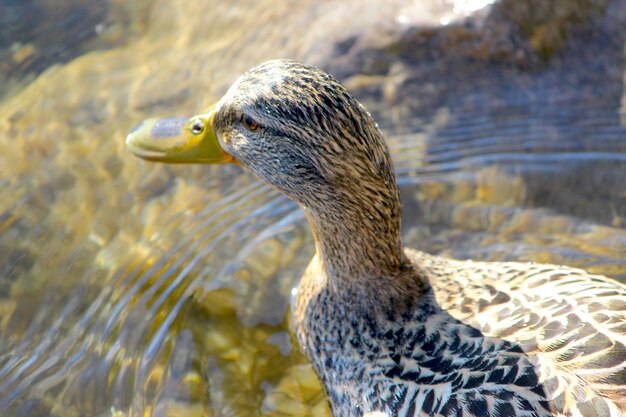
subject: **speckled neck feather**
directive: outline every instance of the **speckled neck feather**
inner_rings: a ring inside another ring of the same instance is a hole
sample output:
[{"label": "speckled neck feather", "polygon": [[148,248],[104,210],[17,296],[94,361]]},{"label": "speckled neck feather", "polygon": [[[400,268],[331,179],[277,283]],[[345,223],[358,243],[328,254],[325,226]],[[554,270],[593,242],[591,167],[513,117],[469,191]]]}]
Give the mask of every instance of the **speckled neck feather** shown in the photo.
[{"label": "speckled neck feather", "polygon": [[[357,140],[369,143],[376,155],[359,155],[355,160],[354,155],[346,155],[338,174],[333,178],[334,192],[320,197],[324,199],[323,204],[303,207],[313,232],[318,253],[333,287],[338,290],[346,285],[359,284],[354,281],[370,280],[374,277],[385,279],[395,276],[401,269],[406,261],[403,254],[400,234],[401,210],[399,194],[387,149],[380,133],[364,110],[360,106],[355,109],[362,113],[349,116],[364,119],[362,135]],[[358,165],[364,158],[377,169],[373,171]]]}]

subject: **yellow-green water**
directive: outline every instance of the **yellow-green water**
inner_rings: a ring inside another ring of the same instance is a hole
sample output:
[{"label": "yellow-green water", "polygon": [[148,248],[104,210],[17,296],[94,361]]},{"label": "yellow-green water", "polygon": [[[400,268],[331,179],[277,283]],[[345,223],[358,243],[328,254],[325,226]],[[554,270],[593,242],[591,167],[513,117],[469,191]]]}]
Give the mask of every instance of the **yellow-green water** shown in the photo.
[{"label": "yellow-green water", "polygon": [[[63,64],[52,66],[33,79],[17,79],[0,104],[0,411],[3,416],[329,416],[321,386],[289,332],[289,300],[301,272],[313,252],[312,238],[297,206],[233,166],[165,166],[140,162],[126,151],[123,139],[136,123],[152,115],[192,115],[215,100],[241,71],[268,58],[289,57],[331,67],[332,40],[347,38],[363,24],[377,27],[375,42],[383,42],[388,25],[398,25],[419,13],[397,1],[384,9],[371,2],[354,19],[353,2],[222,2],[155,0],[128,6],[112,1],[114,15],[130,16],[129,30],[110,30],[102,47]],[[626,133],[619,110],[624,85],[608,82],[588,95],[554,96],[548,90],[560,80],[548,80],[537,88],[538,100],[504,95],[476,106],[435,103],[423,114],[412,113],[410,105],[427,100],[419,95],[400,98],[407,75],[392,65],[387,76],[350,76],[344,80],[380,118],[396,163],[405,209],[405,245],[462,259],[527,260],[574,265],[626,281]],[[367,94],[372,85],[382,85],[383,95]],[[427,9],[437,23],[440,5]],[[416,91],[427,93],[438,86],[421,85]],[[624,71],[623,60],[615,63],[616,71]]]}]

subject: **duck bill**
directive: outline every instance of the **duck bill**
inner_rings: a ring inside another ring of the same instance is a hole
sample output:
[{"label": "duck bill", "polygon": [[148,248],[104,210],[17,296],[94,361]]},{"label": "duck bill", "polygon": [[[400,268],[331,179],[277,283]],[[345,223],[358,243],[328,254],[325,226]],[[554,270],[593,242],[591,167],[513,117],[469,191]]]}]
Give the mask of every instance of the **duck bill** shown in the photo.
[{"label": "duck bill", "polygon": [[216,135],[213,124],[216,112],[211,108],[207,112],[188,119],[184,118],[154,118],[145,120],[132,131],[126,138],[127,147],[136,156],[146,160],[159,162],[189,164],[195,163],[204,164],[236,163],[235,159],[223,150]]}]

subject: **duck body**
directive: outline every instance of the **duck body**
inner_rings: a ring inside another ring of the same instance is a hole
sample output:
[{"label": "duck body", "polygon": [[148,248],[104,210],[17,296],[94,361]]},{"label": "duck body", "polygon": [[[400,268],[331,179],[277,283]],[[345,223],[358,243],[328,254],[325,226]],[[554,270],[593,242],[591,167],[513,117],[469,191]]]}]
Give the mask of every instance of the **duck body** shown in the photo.
[{"label": "duck body", "polygon": [[608,278],[567,267],[533,264],[456,261],[403,248],[401,236],[401,203],[393,167],[384,137],[367,111],[334,78],[319,69],[288,60],[269,61],[243,74],[215,106],[183,123],[146,121],[128,136],[127,143],[133,153],[147,160],[177,163],[237,163],[298,203],[303,209],[314,236],[316,252],[301,281],[295,309],[295,327],[298,339],[324,384],[335,417],[409,417],[424,416],[467,417],[626,416],[626,286]]},{"label": "duck body", "polygon": [[[467,416],[513,417],[518,416],[623,416],[626,403],[626,352],[623,335],[626,315],[625,287],[604,277],[589,275],[581,270],[542,264],[461,262],[406,249],[407,257],[415,268],[399,279],[406,280],[406,292],[387,298],[391,292],[373,286],[364,294],[351,294],[346,300],[324,285],[323,273],[314,259],[302,280],[296,311],[297,335],[327,388],[334,416]],[[374,299],[386,297],[375,304],[358,305],[354,299]],[[417,300],[410,295],[416,291],[424,294]],[[432,285],[424,292],[424,278]],[[607,313],[607,304],[616,308]]]}]

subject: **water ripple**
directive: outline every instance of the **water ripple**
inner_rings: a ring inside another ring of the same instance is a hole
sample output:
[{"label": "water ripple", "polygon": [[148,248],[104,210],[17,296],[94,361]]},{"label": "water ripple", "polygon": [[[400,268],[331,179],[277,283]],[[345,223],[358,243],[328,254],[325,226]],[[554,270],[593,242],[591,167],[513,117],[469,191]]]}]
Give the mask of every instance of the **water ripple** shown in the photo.
[{"label": "water ripple", "polygon": [[[611,227],[607,213],[582,219],[559,205],[558,194],[583,190],[587,181],[591,190],[606,192],[612,199],[604,204],[615,204],[615,220],[624,212],[624,184],[618,180],[626,175],[626,130],[619,122],[619,114],[607,107],[574,104],[547,108],[523,106],[452,114],[430,126],[408,122],[401,134],[389,127],[389,141],[405,203],[405,232],[407,244],[432,252],[479,259],[542,259],[579,265],[626,279],[626,263],[619,256],[619,246],[626,246],[626,232],[621,227]],[[189,208],[167,214],[158,231],[136,243],[145,248],[147,255],[118,268],[87,306],[81,307],[89,286],[76,288],[49,325],[49,311],[43,307],[18,343],[6,344],[0,360],[0,411],[31,398],[42,398],[55,390],[65,393],[67,400],[97,409],[124,407],[136,416],[155,408],[153,402],[168,385],[163,379],[157,387],[151,386],[155,369],[160,369],[176,345],[192,356],[194,339],[177,324],[186,317],[186,308],[202,295],[225,288],[238,291],[236,272],[248,267],[245,262],[258,254],[265,243],[292,231],[294,225],[304,228],[305,218],[294,203],[258,182],[251,182],[215,202],[208,194]],[[292,285],[313,248],[298,242],[299,259],[270,279]],[[603,190],[596,189],[587,172],[603,179]],[[89,394],[86,387],[91,380],[101,392]],[[548,178],[552,184],[546,201],[544,187]]]}]

